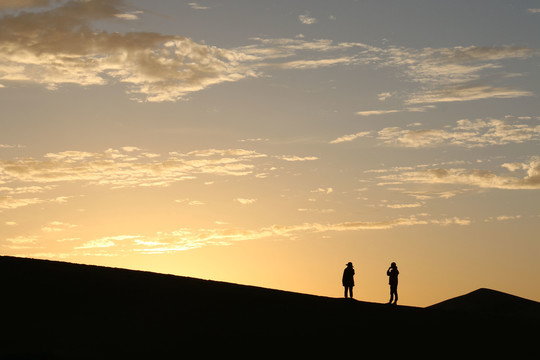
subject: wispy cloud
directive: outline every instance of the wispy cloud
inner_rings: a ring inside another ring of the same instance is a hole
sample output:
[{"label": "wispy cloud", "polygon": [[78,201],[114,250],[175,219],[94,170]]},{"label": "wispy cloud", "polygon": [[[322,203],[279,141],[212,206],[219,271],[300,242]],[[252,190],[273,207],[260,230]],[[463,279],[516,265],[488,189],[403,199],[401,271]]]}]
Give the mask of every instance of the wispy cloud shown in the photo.
[{"label": "wispy cloud", "polygon": [[317,19],[310,16],[309,13],[306,12],[306,13],[299,15],[298,18],[302,24],[304,24],[308,25],[313,24],[317,22]]},{"label": "wispy cloud", "polygon": [[200,5],[196,2],[192,2],[187,4],[193,9],[198,10],[206,10],[210,8],[208,6],[204,6]]},{"label": "wispy cloud", "polygon": [[42,231],[50,233],[51,232],[60,232],[75,228],[77,225],[72,224],[60,221],[53,221],[42,227]]},{"label": "wispy cloud", "polygon": [[243,205],[249,205],[254,204],[257,200],[258,199],[246,198],[237,198],[234,200]]},{"label": "wispy cloud", "polygon": [[[0,209],[14,209],[30,205],[44,203],[62,203],[68,200],[67,196],[44,197],[43,194],[53,189],[61,191],[67,183],[78,183],[85,186],[106,186],[112,189],[129,188],[167,187],[176,183],[204,177],[204,184],[212,183],[211,177],[240,177],[251,176],[255,178],[265,178],[269,172],[288,164],[293,167],[296,162],[314,161],[319,158],[311,156],[281,155],[268,155],[252,150],[235,148],[231,149],[204,149],[185,152],[170,152],[166,155],[150,153],[146,150],[135,147],[122,147],[117,149],[108,149],[103,152],[92,152],[72,150],[46,154],[41,158],[20,157],[14,160],[0,160],[0,178],[2,182],[0,189]],[[192,205],[203,205],[204,203],[197,200],[184,199],[176,201]]]},{"label": "wispy cloud", "polygon": [[533,157],[528,163],[513,163],[511,167],[506,164],[502,167],[513,169],[517,173],[522,172],[522,176],[500,175],[492,171],[479,169],[447,168],[432,168],[423,170],[405,171],[395,174],[379,176],[386,181],[404,183],[441,184],[453,184],[490,189],[529,190],[540,189],[540,158]]},{"label": "wispy cloud", "polygon": [[[0,81],[7,87],[13,82],[28,82],[41,84],[52,90],[66,84],[75,84],[83,86],[104,85],[116,82],[124,84],[130,97],[137,101],[177,101],[214,85],[262,76],[268,71],[279,69],[288,70],[309,70],[333,66],[349,66],[366,65],[398,68],[403,80],[421,85],[419,90],[408,92],[403,104],[434,104],[444,102],[527,96],[531,95],[530,91],[518,89],[505,83],[500,85],[484,74],[500,74],[499,78],[505,78],[502,61],[509,59],[523,59],[538,55],[532,48],[513,46],[429,48],[417,49],[393,46],[376,47],[357,42],[336,43],[327,39],[308,40],[302,37],[270,39],[252,38],[252,44],[229,49],[198,43],[184,36],[142,32],[113,33],[92,28],[100,22],[119,19],[136,20],[140,12],[125,12],[123,0],[96,0],[56,2],[43,0],[25,0],[20,2],[10,2],[2,7],[35,7],[30,11],[3,14],[0,20]],[[374,115],[401,110],[381,110],[361,111],[358,115]],[[298,17],[304,24],[313,24],[317,20],[305,13]],[[187,5],[202,11],[208,7],[192,2]],[[388,99],[388,93],[381,93],[379,99]]]},{"label": "wispy cloud", "polygon": [[234,81],[254,75],[252,70],[238,66],[244,55],[237,52],[200,44],[181,36],[163,35],[155,33],[129,32],[124,34],[95,31],[91,28],[92,21],[120,18],[131,19],[137,16],[133,13],[127,14],[121,11],[123,2],[119,0],[90,0],[86,1],[69,1],[58,6],[35,12],[21,12],[14,15],[4,15],[0,20],[0,81],[28,81],[45,85],[52,90],[63,84],[94,85],[103,85],[114,79],[126,84],[133,99],[144,101],[175,101],[192,92],[223,82]]},{"label": "wispy cloud", "polygon": [[52,0],[8,0],[0,2],[0,10],[5,9],[13,9],[43,7],[49,6],[54,1]]},{"label": "wispy cloud", "polygon": [[330,140],[330,144],[334,144],[353,141],[358,138],[365,137],[371,134],[371,131],[362,131],[364,132],[359,132],[354,134],[346,135],[342,136],[331,141]]},{"label": "wispy cloud", "polygon": [[514,98],[534,95],[532,92],[508,87],[497,87],[490,85],[480,85],[474,82],[448,86],[418,94],[414,97],[410,98],[406,103],[413,104],[438,103],[449,102],[469,101],[493,98]]},{"label": "wispy cloud", "polygon": [[311,161],[318,160],[318,157],[312,156],[307,156],[303,157],[294,155],[285,155],[277,157],[279,158],[289,162],[296,162]]},{"label": "wispy cloud", "polygon": [[148,157],[144,151],[126,151],[122,149],[109,149],[101,153],[93,153],[81,151],[68,151],[46,154],[43,160],[31,158],[21,158],[17,160],[0,160],[0,173],[7,179],[38,183],[55,183],[67,181],[83,181],[97,185],[109,185],[114,187],[157,186],[166,186],[175,182],[191,179],[202,174],[212,174],[220,176],[244,176],[253,173],[252,159],[266,156],[253,151],[240,149],[210,149],[185,153],[170,153],[168,157],[162,160],[154,157]]},{"label": "wispy cloud", "polygon": [[433,108],[433,105],[425,105],[427,106],[412,107],[408,107],[401,109],[379,110],[370,110],[360,111],[356,112],[357,115],[364,116],[370,116],[383,115],[404,112],[424,112],[431,108]]},{"label": "wispy cloud", "polygon": [[124,20],[138,20],[139,18],[137,14],[138,13],[121,13],[119,14],[118,14],[113,15],[117,18]]},{"label": "wispy cloud", "polygon": [[452,127],[446,127],[442,129],[417,129],[413,130],[396,127],[384,128],[378,132],[377,138],[388,144],[405,147],[415,148],[441,146],[461,146],[469,148],[511,144],[512,143],[521,143],[540,140],[540,124],[525,121],[489,119],[477,119],[472,121],[467,119],[456,121],[456,124]]}]

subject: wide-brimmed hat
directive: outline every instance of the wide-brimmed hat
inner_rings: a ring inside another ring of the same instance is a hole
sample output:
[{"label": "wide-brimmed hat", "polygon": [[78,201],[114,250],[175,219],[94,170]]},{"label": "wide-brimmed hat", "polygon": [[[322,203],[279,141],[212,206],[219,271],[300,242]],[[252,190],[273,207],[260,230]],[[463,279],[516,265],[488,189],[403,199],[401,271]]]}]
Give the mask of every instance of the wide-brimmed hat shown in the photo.
[{"label": "wide-brimmed hat", "polygon": [[349,262],[345,265],[353,265],[352,262]]}]

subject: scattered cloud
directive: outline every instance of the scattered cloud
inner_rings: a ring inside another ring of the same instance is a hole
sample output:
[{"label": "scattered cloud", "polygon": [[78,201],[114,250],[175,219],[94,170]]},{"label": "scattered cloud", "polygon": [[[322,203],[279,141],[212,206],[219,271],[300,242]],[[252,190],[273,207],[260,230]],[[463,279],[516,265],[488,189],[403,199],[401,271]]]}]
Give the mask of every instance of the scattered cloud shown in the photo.
[{"label": "scattered cloud", "polygon": [[117,18],[124,20],[138,20],[139,18],[137,14],[138,13],[122,13],[120,14],[115,14],[114,16]]},{"label": "scattered cloud", "polygon": [[[83,181],[96,185],[108,185],[114,187],[132,187],[167,186],[175,182],[192,179],[203,174],[208,174],[222,176],[243,176],[252,174],[255,166],[252,161],[257,158],[267,156],[250,150],[238,149],[210,149],[195,151],[187,153],[169,153],[168,157],[162,160],[147,156],[146,152],[130,149],[109,149],[101,153],[95,153],[80,151],[68,151],[46,154],[43,160],[31,158],[20,158],[16,160],[0,160],[0,175],[5,176],[5,181],[14,180],[39,184],[72,181]],[[41,185],[22,188],[40,190]],[[10,203],[9,197],[4,197],[4,203]],[[12,192],[21,188],[12,188]]]},{"label": "scattered cloud", "polygon": [[444,48],[433,48],[413,49],[391,46],[384,48],[370,48],[370,53],[376,55],[372,61],[382,66],[398,67],[403,69],[403,74],[407,79],[422,85],[422,90],[414,93],[404,102],[408,104],[418,104],[476,100],[492,98],[507,98],[525,96],[531,96],[530,92],[513,88],[506,86],[502,87],[489,83],[500,76],[482,76],[488,71],[494,71],[499,74],[506,75],[502,69],[501,61],[509,59],[524,59],[538,55],[535,50],[527,47],[517,46],[479,46]]},{"label": "scattered cloud", "polygon": [[[26,146],[20,145],[14,145],[4,144],[0,144],[0,149],[4,149],[19,148],[23,148]],[[2,86],[0,85],[0,87],[4,87]]]},{"label": "scattered cloud", "polygon": [[531,8],[527,9],[527,12],[535,14],[540,13],[540,8]]},{"label": "scattered cloud", "polygon": [[298,18],[302,24],[304,24],[308,25],[313,24],[317,22],[317,19],[314,18],[309,16],[309,13],[306,12],[306,13],[299,15]]},{"label": "scattered cloud", "polygon": [[118,236],[113,236],[100,238],[91,240],[84,243],[80,246],[74,248],[75,250],[80,249],[96,249],[116,247],[118,244],[118,242],[132,241],[135,242],[141,239],[141,235],[116,235]]},{"label": "scattered cloud", "polygon": [[311,193],[323,193],[328,195],[329,194],[333,193],[334,189],[332,187],[328,187],[326,188],[318,188],[314,190],[311,191]]},{"label": "scattered cloud", "polygon": [[[519,170],[523,173],[522,177],[503,175],[499,175],[489,170],[454,168],[433,168],[424,170],[404,171],[397,174],[383,175],[380,178],[393,183],[410,183],[433,184],[452,184],[491,189],[533,190],[534,189],[540,189],[540,159],[533,156],[528,163],[523,163],[519,164]],[[507,168],[509,166],[502,166]],[[517,166],[515,171],[517,172]]]},{"label": "scattered cloud", "polygon": [[17,245],[26,244],[34,244],[37,242],[38,238],[35,236],[16,236],[18,237],[11,238],[7,238],[6,241],[13,244]]},{"label": "scattered cloud", "polygon": [[318,157],[310,156],[303,157],[292,155],[282,155],[284,156],[279,156],[280,159],[290,162],[294,162],[311,161],[318,160]]},{"label": "scattered cloud", "polygon": [[428,106],[414,107],[409,107],[402,109],[379,110],[374,110],[360,111],[356,112],[357,115],[364,116],[370,116],[383,115],[395,113],[406,112],[424,112],[428,109],[434,107],[430,105],[426,105]]},{"label": "scattered cloud", "polygon": [[470,83],[463,83],[455,85],[451,85],[419,94],[409,99],[406,103],[413,104],[452,102],[477,100],[493,98],[514,98],[535,95],[531,92],[507,87],[496,87],[488,85],[477,84],[475,81]]},{"label": "scattered cloud", "polygon": [[204,6],[200,5],[199,4],[195,2],[192,2],[187,4],[193,9],[198,10],[206,10],[210,8],[208,6]]},{"label": "scattered cloud", "polygon": [[485,222],[493,222],[498,221],[496,222],[505,221],[514,220],[522,218],[522,216],[520,215],[500,215],[502,216],[490,217],[486,219],[485,218]]},{"label": "scattered cloud", "polygon": [[243,205],[249,205],[254,204],[257,200],[258,199],[244,198],[237,198],[234,200]]},{"label": "scattered cloud", "polygon": [[321,214],[327,214],[334,213],[335,211],[335,209],[326,209],[308,208],[298,208],[300,209],[296,209],[300,212],[316,213]]},{"label": "scattered cloud", "polygon": [[[240,241],[246,241],[270,238],[295,238],[303,234],[371,230],[382,230],[405,226],[425,225],[429,224],[448,225],[456,224],[461,225],[467,225],[467,221],[456,218],[446,219],[420,219],[415,216],[391,219],[380,221],[360,221],[323,224],[319,223],[308,223],[293,225],[274,225],[256,229],[232,228],[196,229],[184,228],[169,232],[160,232],[153,236],[146,236],[130,235],[120,239],[109,237],[88,241],[83,245],[74,249],[89,249],[110,248],[108,253],[113,253],[114,246],[122,251],[128,251],[144,253],[169,253],[194,249],[206,246],[219,246],[230,245]],[[322,210],[326,214],[334,211],[330,209]],[[302,211],[312,211],[308,209],[298,209]]]},{"label": "scattered cloud", "polygon": [[463,219],[456,217],[452,217],[454,218],[447,218],[439,220],[431,220],[431,223],[436,224],[438,224],[443,226],[454,225],[459,225],[464,226],[472,224],[470,219]]},{"label": "scattered cloud", "polygon": [[419,203],[410,203],[408,204],[387,204],[386,207],[394,209],[413,208],[420,207],[424,205],[425,204]]},{"label": "scattered cloud", "polygon": [[453,127],[446,127],[443,129],[417,129],[413,130],[396,127],[384,128],[377,133],[377,138],[387,144],[413,148],[430,147],[446,145],[467,147],[469,148],[511,144],[512,143],[521,143],[540,140],[540,125],[529,121],[488,119],[480,119],[472,120],[464,119],[456,122]]},{"label": "scattered cloud", "polygon": [[49,223],[46,226],[42,227],[42,231],[45,232],[59,232],[68,230],[77,227],[77,225],[67,223],[59,221],[53,221]]},{"label": "scattered cloud", "polygon": [[37,204],[42,202],[44,201],[38,198],[15,198],[11,196],[0,196],[0,209],[15,209],[21,207],[23,207],[28,205]]},{"label": "scattered cloud", "polygon": [[176,101],[191,93],[219,83],[234,81],[255,75],[251,69],[239,66],[245,55],[235,51],[222,49],[197,43],[185,37],[141,32],[111,33],[92,29],[91,24],[95,21],[121,18],[133,19],[138,16],[134,13],[127,14],[121,11],[124,2],[118,0],[89,0],[85,1],[69,1],[56,6],[31,12],[20,12],[13,15],[4,15],[0,20],[0,81],[23,81],[41,84],[53,90],[64,84],[93,85],[105,85],[113,79],[127,85],[129,94],[136,101]]},{"label": "scattered cloud", "polygon": [[5,9],[17,9],[26,8],[45,7],[50,5],[54,0],[4,0],[0,2],[0,10]]},{"label": "scattered cloud", "polygon": [[349,142],[361,137],[365,137],[371,134],[371,131],[365,131],[363,132],[359,132],[354,134],[346,135],[340,137],[331,141],[330,140],[330,144],[333,144],[345,142]]}]

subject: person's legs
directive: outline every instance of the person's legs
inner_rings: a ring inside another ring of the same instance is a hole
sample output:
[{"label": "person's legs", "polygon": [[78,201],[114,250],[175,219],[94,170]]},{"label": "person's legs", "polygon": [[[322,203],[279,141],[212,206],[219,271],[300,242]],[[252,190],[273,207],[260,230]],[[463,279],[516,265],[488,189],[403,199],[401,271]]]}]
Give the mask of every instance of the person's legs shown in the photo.
[{"label": "person's legs", "polygon": [[389,303],[393,303],[396,304],[398,299],[397,288],[397,286],[395,285],[391,285],[390,288],[390,299]]},{"label": "person's legs", "polygon": [[349,294],[350,298],[353,298],[353,288],[351,285],[349,288]]}]

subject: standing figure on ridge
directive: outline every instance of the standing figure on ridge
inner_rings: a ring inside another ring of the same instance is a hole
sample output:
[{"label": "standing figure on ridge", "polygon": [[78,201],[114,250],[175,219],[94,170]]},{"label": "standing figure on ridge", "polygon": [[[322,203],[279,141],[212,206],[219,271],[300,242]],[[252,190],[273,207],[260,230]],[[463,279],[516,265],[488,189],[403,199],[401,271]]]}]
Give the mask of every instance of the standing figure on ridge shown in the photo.
[{"label": "standing figure on ridge", "polygon": [[343,273],[342,282],[342,283],[344,287],[344,293],[346,299],[348,294],[349,294],[350,298],[353,298],[354,276],[355,273],[352,262],[349,262]]},{"label": "standing figure on ridge", "polygon": [[[389,276],[390,294],[390,300],[387,304],[397,304],[398,296],[397,290],[398,282],[398,278],[399,272],[397,268],[396,262],[392,262],[391,266],[388,268],[387,272],[387,276]],[[395,300],[394,298],[395,295]]]}]

